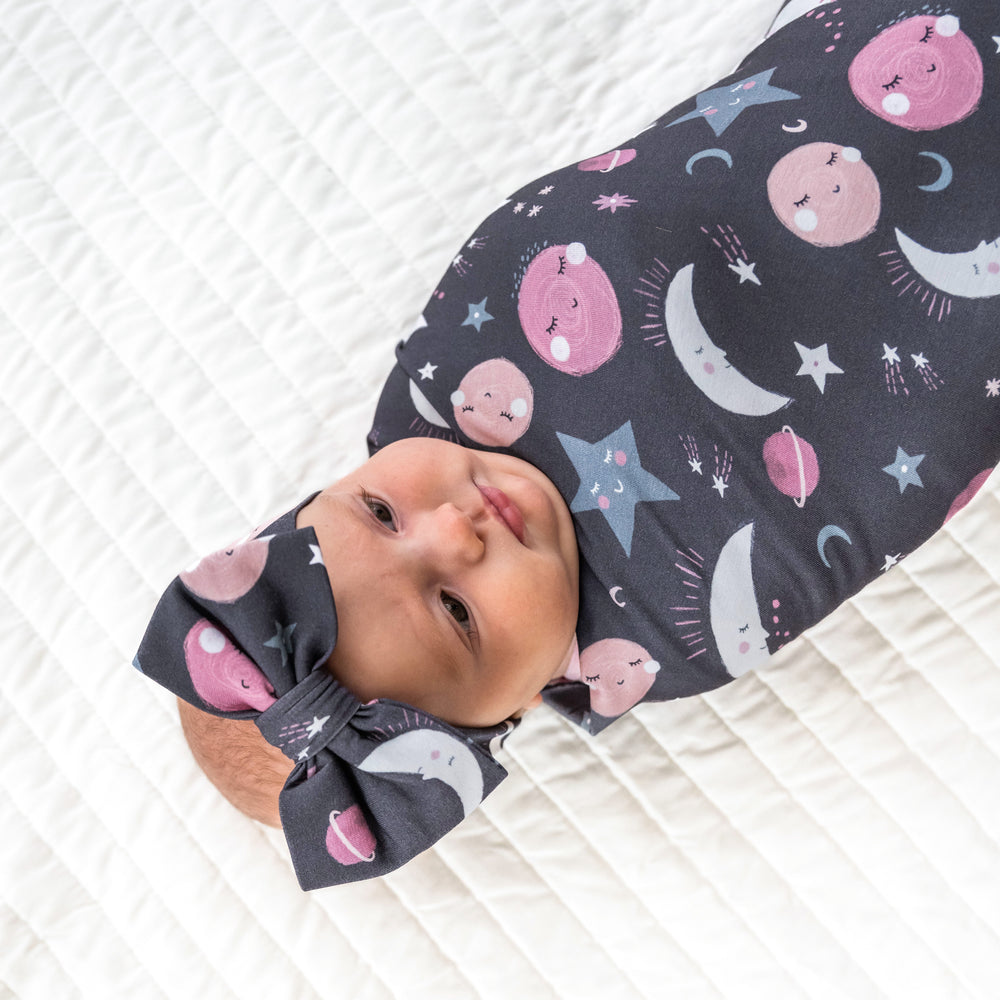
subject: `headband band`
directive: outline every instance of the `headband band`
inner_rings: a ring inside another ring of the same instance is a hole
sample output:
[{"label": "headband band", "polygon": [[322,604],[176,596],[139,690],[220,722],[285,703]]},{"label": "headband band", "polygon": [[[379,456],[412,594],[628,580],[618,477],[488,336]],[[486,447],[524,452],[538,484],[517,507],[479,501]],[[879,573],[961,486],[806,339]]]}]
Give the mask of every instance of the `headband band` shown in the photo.
[{"label": "headband band", "polygon": [[137,669],[195,707],[223,717],[254,720],[263,737],[295,763],[278,799],[281,820],[299,885],[306,890],[385,875],[429,847],[469,814],[507,775],[491,752],[513,728],[512,722],[481,729],[453,727],[428,714],[384,698],[361,704],[325,667],[337,639],[336,609],[315,530],[295,527],[297,513],[314,498],[314,494],[251,538],[209,555],[173,580],[160,599],[133,662]]}]

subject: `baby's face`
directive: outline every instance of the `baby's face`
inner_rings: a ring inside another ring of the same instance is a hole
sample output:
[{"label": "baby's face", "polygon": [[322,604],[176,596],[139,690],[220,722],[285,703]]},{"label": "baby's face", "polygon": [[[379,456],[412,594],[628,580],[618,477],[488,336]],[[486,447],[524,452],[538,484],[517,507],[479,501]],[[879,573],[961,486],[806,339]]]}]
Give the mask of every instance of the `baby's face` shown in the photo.
[{"label": "baby's face", "polygon": [[389,445],[356,470],[321,493],[298,513],[297,526],[315,528],[337,607],[338,639],[328,665],[336,678],[361,700],[391,697],[459,726],[493,726],[535,702],[539,690],[566,670],[578,613],[578,554],[570,513],[553,484],[535,467],[512,456],[476,451],[435,439],[414,438]]}]

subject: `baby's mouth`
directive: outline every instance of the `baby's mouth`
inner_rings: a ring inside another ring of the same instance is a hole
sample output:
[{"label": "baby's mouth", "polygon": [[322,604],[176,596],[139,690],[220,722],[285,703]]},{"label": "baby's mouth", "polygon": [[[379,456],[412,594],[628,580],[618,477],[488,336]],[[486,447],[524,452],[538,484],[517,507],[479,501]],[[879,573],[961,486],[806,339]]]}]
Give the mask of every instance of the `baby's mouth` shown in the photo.
[{"label": "baby's mouth", "polygon": [[521,544],[525,545],[525,527],[523,517],[519,509],[502,490],[495,487],[476,485],[486,501],[487,510],[494,515],[511,531]]}]

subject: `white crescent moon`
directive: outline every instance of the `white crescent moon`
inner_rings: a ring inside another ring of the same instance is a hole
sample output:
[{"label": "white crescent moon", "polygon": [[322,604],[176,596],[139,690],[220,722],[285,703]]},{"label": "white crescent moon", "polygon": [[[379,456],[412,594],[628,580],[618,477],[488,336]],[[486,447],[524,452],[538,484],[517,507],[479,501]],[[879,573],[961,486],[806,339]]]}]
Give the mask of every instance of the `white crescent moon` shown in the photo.
[{"label": "white crescent moon", "polygon": [[795,126],[782,125],[782,130],[791,133],[800,133],[805,131],[808,126],[806,120],[799,118]]},{"label": "white crescent moon", "polygon": [[468,746],[446,733],[437,730],[415,729],[398,735],[381,744],[361,762],[358,769],[371,773],[400,773],[421,774],[424,780],[436,779],[448,784],[459,798],[466,817],[481,803],[483,796],[483,778],[478,762]]},{"label": "white crescent moon", "polygon": [[615,604],[620,607],[625,607],[627,602],[618,599],[617,594],[624,589],[620,586],[614,586],[609,591],[609,595]]},{"label": "white crescent moon", "polygon": [[957,253],[935,252],[919,244],[897,228],[895,232],[901,251],[915,271],[931,285],[949,295],[972,298],[984,298],[1000,294],[1000,237],[989,243],[983,241],[972,250]]},{"label": "white crescent moon", "polygon": [[409,388],[411,400],[419,415],[432,424],[445,429],[449,426],[414,382],[410,379]]},{"label": "white crescent moon", "polygon": [[732,677],[736,677],[763,664],[770,657],[766,641],[768,633],[760,620],[752,577],[751,558],[753,521],[738,530],[728,539],[721,551],[712,577],[710,595],[710,623],[723,664]]},{"label": "white crescent moon", "polygon": [[927,157],[937,162],[940,168],[939,178],[930,184],[922,185],[918,185],[918,189],[929,192],[935,192],[943,190],[949,186],[953,178],[953,169],[949,161],[942,155],[934,152],[926,151],[922,151],[918,155]]},{"label": "white crescent moon", "polygon": [[714,344],[698,317],[693,300],[692,285],[694,264],[689,264],[676,273],[668,288],[665,303],[665,320],[671,344],[685,371],[697,387],[712,401],[727,411],[749,416],[761,416],[770,414],[790,403],[791,398],[768,391],[752,382],[726,361],[726,353]]}]

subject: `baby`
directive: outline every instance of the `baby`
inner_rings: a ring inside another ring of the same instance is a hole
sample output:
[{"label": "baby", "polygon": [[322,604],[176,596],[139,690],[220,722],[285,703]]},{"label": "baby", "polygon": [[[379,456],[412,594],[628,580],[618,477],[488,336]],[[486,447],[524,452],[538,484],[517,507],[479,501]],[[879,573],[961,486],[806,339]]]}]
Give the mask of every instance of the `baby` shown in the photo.
[{"label": "baby", "polygon": [[997,189],[997,75],[989,14],[982,4],[956,3],[932,12],[871,3],[785,6],[770,37],[733,73],[619,147],[546,176],[511,196],[469,239],[431,297],[418,328],[399,348],[369,435],[370,462],[232,548],[209,557],[171,583],[155,613],[135,664],[181,697],[185,734],[207,775],[245,812],[283,825],[300,883],[307,888],[385,873],[426,847],[473,809],[505,774],[493,755],[520,713],[542,699],[593,734],[638,703],[704,692],[746,672],[922,543],[977,491],[996,462],[1000,427],[987,380],[1000,360],[1000,200],[981,194]]}]

